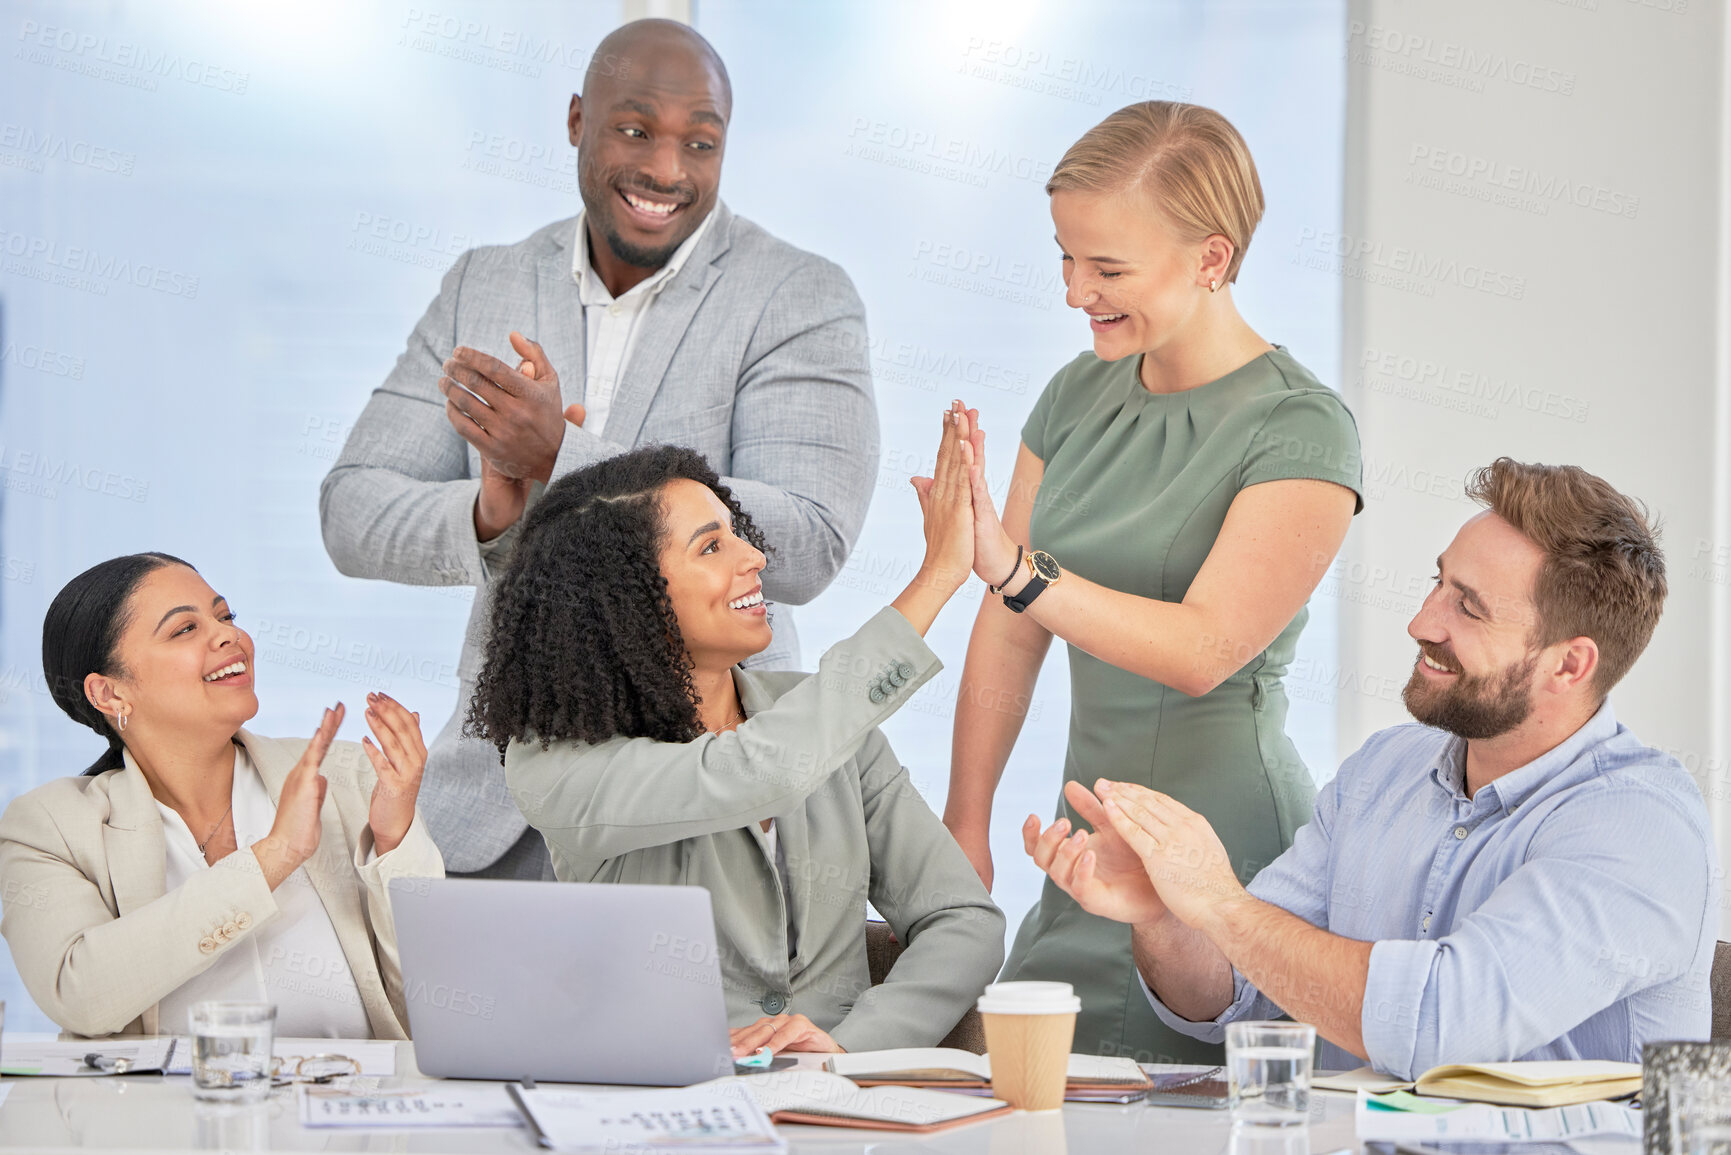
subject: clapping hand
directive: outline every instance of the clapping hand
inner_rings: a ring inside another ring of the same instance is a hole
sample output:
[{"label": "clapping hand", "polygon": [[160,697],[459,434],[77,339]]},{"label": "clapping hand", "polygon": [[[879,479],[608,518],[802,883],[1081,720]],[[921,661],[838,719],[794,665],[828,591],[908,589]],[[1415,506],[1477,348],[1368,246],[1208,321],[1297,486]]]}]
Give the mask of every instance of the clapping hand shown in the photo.
[{"label": "clapping hand", "polygon": [[1139,859],[1161,902],[1186,925],[1202,930],[1224,903],[1248,895],[1233,869],[1224,845],[1206,819],[1171,797],[1138,785],[1101,779],[1094,788],[1104,816],[1111,829]]},{"label": "clapping hand", "polygon": [[386,854],[400,844],[414,818],[418,791],[427,756],[419,726],[418,713],[412,713],[385,693],[369,693],[365,717],[378,742],[363,736],[362,746],[373,766],[377,779],[370,801],[369,822],[377,854]]},{"label": "clapping hand", "polygon": [[[512,474],[483,453],[479,491],[474,512],[477,541],[489,541],[501,534],[520,518],[527,503],[531,475]],[[555,401],[559,398],[557,376],[537,344],[513,332],[512,341],[519,351],[533,353],[519,362],[515,373],[530,381],[551,381]],[[447,415],[459,432],[480,428],[477,420],[469,416],[470,408],[485,418],[484,407],[460,390],[452,391],[453,378],[447,377],[440,384],[447,397]],[[581,427],[586,417],[584,405],[573,403],[564,409],[564,420]],[[458,354],[474,354],[476,358],[486,356],[461,346],[446,365],[458,364]],[[549,460],[547,467],[549,477],[552,466]]]},{"label": "clapping hand", "polygon": [[[539,344],[514,331],[508,338],[521,359],[518,368],[469,346],[458,346],[444,363],[439,387],[446,400],[447,417],[454,429],[503,475],[515,479],[549,481],[568,420],[581,425],[581,407],[575,416],[563,406],[558,376]],[[533,368],[532,373],[521,370],[525,362]]]},{"label": "clapping hand", "polygon": [[340,703],[325,710],[318,728],[297,762],[285,778],[276,806],[276,815],[270,833],[251,847],[269,887],[273,890],[315,853],[320,842],[322,804],[328,784],[320,768],[344,716],[346,707]]},{"label": "clapping hand", "polygon": [[1061,818],[1041,832],[1039,819],[1031,814],[1022,827],[1025,850],[1056,885],[1091,914],[1134,925],[1147,925],[1158,921],[1168,913],[1141,856],[1115,831],[1100,800],[1079,782],[1069,781],[1064,785],[1064,797],[1081,818],[1095,828],[1091,831],[1073,831],[1069,819]]}]

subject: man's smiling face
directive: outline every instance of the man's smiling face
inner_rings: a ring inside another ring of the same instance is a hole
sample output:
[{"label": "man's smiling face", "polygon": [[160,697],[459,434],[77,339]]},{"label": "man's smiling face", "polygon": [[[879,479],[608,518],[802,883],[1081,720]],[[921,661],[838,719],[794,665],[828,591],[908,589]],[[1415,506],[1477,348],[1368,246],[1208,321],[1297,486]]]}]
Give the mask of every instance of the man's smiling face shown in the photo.
[{"label": "man's smiling face", "polygon": [[709,55],[683,37],[650,33],[636,38],[625,55],[610,57],[609,68],[592,69],[581,98],[574,99],[569,125],[578,156],[579,186],[592,227],[619,261],[641,269],[659,269],[704,220],[717,200],[731,98],[726,79]]}]

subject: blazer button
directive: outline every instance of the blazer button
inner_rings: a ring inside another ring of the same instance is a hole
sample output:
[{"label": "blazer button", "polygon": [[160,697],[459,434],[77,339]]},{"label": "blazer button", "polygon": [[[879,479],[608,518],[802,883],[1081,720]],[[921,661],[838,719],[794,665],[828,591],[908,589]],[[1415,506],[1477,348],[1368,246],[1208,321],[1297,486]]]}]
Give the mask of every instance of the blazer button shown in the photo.
[{"label": "blazer button", "polygon": [[232,939],[236,937],[241,933],[242,929],[236,921],[231,921],[223,927],[223,932],[227,939]]},{"label": "blazer button", "polygon": [[904,681],[909,680],[915,675],[915,668],[905,661],[898,663],[897,669],[901,674]]},{"label": "blazer button", "polygon": [[208,955],[214,953],[218,948],[218,943],[213,937],[207,936],[199,941],[198,947],[201,952]]},{"label": "blazer button", "polygon": [[903,674],[899,666],[893,667],[887,672],[886,676],[890,683],[898,688],[905,684],[909,677]]},{"label": "blazer button", "polygon": [[882,684],[875,684],[870,688],[868,696],[871,702],[875,704],[880,704],[885,700],[886,694]]},{"label": "blazer button", "polygon": [[242,912],[234,919],[234,924],[239,930],[244,931],[250,928],[253,921],[248,913]]},{"label": "blazer button", "polygon": [[783,1012],[787,1004],[784,996],[778,992],[768,992],[762,1001],[762,1009],[769,1015],[777,1015]]}]

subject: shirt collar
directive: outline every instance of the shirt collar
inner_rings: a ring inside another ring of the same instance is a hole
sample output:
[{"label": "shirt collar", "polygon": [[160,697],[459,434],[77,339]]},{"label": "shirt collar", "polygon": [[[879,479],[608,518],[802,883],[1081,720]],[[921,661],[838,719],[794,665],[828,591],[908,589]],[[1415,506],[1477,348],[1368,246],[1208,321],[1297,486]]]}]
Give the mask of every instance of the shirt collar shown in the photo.
[{"label": "shirt collar", "polygon": [[[1591,718],[1565,740],[1527,764],[1500,777],[1484,787],[1491,791],[1505,813],[1511,812],[1560,771],[1576,762],[1590,749],[1607,741],[1616,734],[1619,727],[1608,697]],[[1438,785],[1453,796],[1465,800],[1465,766],[1466,740],[1450,734],[1433,764],[1430,772]]]},{"label": "shirt collar", "polygon": [[[584,306],[607,305],[616,300],[593,268],[589,256],[586,226],[586,208],[576,218],[573,249],[572,275],[579,288],[579,297]],[[678,246],[665,264],[652,275],[620,296],[619,301],[642,296],[654,297],[680,271],[709,228],[715,214],[713,208],[690,236]]]}]

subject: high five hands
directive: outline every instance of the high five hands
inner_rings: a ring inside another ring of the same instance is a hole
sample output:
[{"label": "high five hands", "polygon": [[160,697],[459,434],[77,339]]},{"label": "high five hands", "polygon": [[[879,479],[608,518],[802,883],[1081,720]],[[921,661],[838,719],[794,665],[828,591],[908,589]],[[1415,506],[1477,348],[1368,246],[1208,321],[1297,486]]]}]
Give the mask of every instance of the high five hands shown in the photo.
[{"label": "high five hands", "polygon": [[968,410],[957,400],[942,412],[940,440],[932,476],[910,477],[921,507],[925,540],[925,556],[911,583],[891,604],[923,635],[942,608],[967,579],[973,568],[974,525],[972,473],[980,468],[976,449],[977,411]]},{"label": "high five hands", "polygon": [[1188,926],[1201,929],[1229,903],[1247,896],[1216,833],[1204,818],[1167,795],[1133,784],[1099,779],[1092,792],[1075,780],[1064,784],[1065,799],[1092,831],[1073,831],[1069,819],[1061,818],[1042,831],[1038,817],[1030,815],[1022,827],[1025,850],[1056,884],[1092,914],[1137,926],[1153,926],[1171,915]]},{"label": "high five hands", "polygon": [[478,540],[491,540],[517,520],[526,504],[530,480],[549,482],[567,422],[580,427],[585,419],[584,406],[575,403],[562,409],[559,378],[540,345],[514,330],[508,340],[521,359],[515,369],[497,358],[467,346],[458,346],[444,363],[438,386],[446,399],[446,415],[453,428],[478,451],[482,460],[481,487],[474,514]]}]

